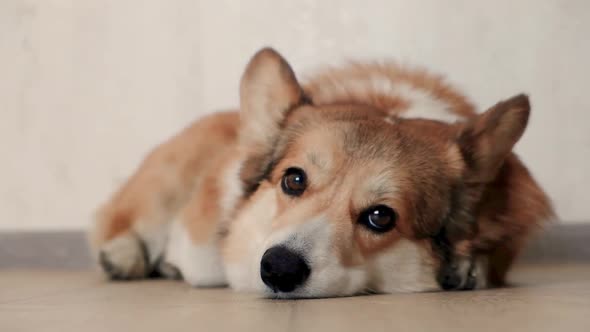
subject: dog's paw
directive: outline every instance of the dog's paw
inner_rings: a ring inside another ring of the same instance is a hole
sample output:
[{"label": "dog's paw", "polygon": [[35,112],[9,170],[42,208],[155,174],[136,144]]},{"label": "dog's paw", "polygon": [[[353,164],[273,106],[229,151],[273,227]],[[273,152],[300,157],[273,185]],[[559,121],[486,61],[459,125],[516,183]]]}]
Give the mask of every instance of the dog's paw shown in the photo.
[{"label": "dog's paw", "polygon": [[130,234],[115,238],[106,244],[100,249],[99,256],[99,262],[103,270],[110,279],[117,280],[127,280],[145,278],[149,272],[149,267],[147,251],[142,241],[136,235]]}]

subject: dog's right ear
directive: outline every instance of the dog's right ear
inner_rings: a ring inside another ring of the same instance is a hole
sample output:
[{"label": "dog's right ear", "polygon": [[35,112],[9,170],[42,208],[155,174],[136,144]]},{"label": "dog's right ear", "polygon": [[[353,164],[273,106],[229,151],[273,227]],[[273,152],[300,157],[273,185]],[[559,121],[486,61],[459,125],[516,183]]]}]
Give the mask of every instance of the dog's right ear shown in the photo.
[{"label": "dog's right ear", "polygon": [[280,131],[287,113],[296,106],[302,103],[303,97],[303,91],[296,78],[294,73],[289,65],[281,55],[271,48],[264,48],[256,53],[251,59],[242,77],[240,87],[241,126],[240,137],[240,144],[248,150],[267,150],[273,145]]},{"label": "dog's right ear", "polygon": [[277,145],[287,114],[293,109],[305,101],[303,90],[299,84],[292,69],[283,57],[271,48],[264,48],[256,53],[249,62],[241,80],[240,91],[240,123],[239,142],[242,152],[247,155],[241,170],[240,176],[244,185],[244,190],[246,197],[254,192],[262,181],[269,176],[275,161]]},{"label": "dog's right ear", "polygon": [[486,183],[492,181],[506,158],[524,132],[527,125],[530,111],[529,99],[526,95],[521,94],[500,102],[478,116],[465,126],[457,140],[468,167],[468,171],[465,175],[465,181],[473,183]]}]

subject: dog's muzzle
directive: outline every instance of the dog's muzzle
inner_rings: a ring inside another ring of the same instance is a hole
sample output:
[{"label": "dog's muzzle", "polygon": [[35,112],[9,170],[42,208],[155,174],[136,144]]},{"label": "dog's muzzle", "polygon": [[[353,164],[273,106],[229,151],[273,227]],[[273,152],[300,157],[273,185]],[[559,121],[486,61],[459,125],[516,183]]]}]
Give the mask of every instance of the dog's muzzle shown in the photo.
[{"label": "dog's muzzle", "polygon": [[437,275],[437,282],[443,290],[471,290],[477,287],[477,273],[475,267],[475,262],[472,258],[468,260],[460,260],[450,263],[444,264],[439,271]]},{"label": "dog's muzzle", "polygon": [[260,273],[262,281],[271,289],[275,292],[292,292],[298,287],[304,284],[311,272],[310,268],[302,256],[283,246],[276,246],[269,249],[263,254],[260,265]]}]

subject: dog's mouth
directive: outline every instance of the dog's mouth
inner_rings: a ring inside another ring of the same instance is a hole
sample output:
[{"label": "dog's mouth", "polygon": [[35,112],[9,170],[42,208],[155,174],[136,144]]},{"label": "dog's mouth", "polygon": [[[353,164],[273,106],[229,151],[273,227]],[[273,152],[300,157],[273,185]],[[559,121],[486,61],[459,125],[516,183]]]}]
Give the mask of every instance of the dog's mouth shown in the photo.
[{"label": "dog's mouth", "polygon": [[269,298],[282,299],[294,299],[340,297],[367,294],[364,290],[366,282],[361,278],[355,278],[354,273],[334,266],[329,263],[321,263],[311,264],[310,257],[286,245],[277,245],[266,250],[260,261],[260,278],[264,285],[264,296]]}]

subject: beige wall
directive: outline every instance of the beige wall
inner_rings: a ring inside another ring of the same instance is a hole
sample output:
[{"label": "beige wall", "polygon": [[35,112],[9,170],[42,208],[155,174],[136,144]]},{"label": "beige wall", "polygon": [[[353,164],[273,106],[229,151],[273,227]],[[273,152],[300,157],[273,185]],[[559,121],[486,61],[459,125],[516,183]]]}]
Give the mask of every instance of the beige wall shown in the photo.
[{"label": "beige wall", "polygon": [[0,0],[0,225],[0,229],[83,228],[89,223],[91,210],[129,174],[149,148],[196,117],[217,109],[237,105],[237,87],[240,73],[248,57],[260,46],[273,45],[284,53],[298,71],[351,57],[395,57],[404,62],[426,65],[450,76],[481,108],[522,90],[531,94],[534,110],[530,127],[517,149],[553,198],[560,215],[568,222],[590,221],[590,172],[590,103],[588,97],[590,70],[590,1],[545,0],[499,1],[295,1],[93,0]]}]

